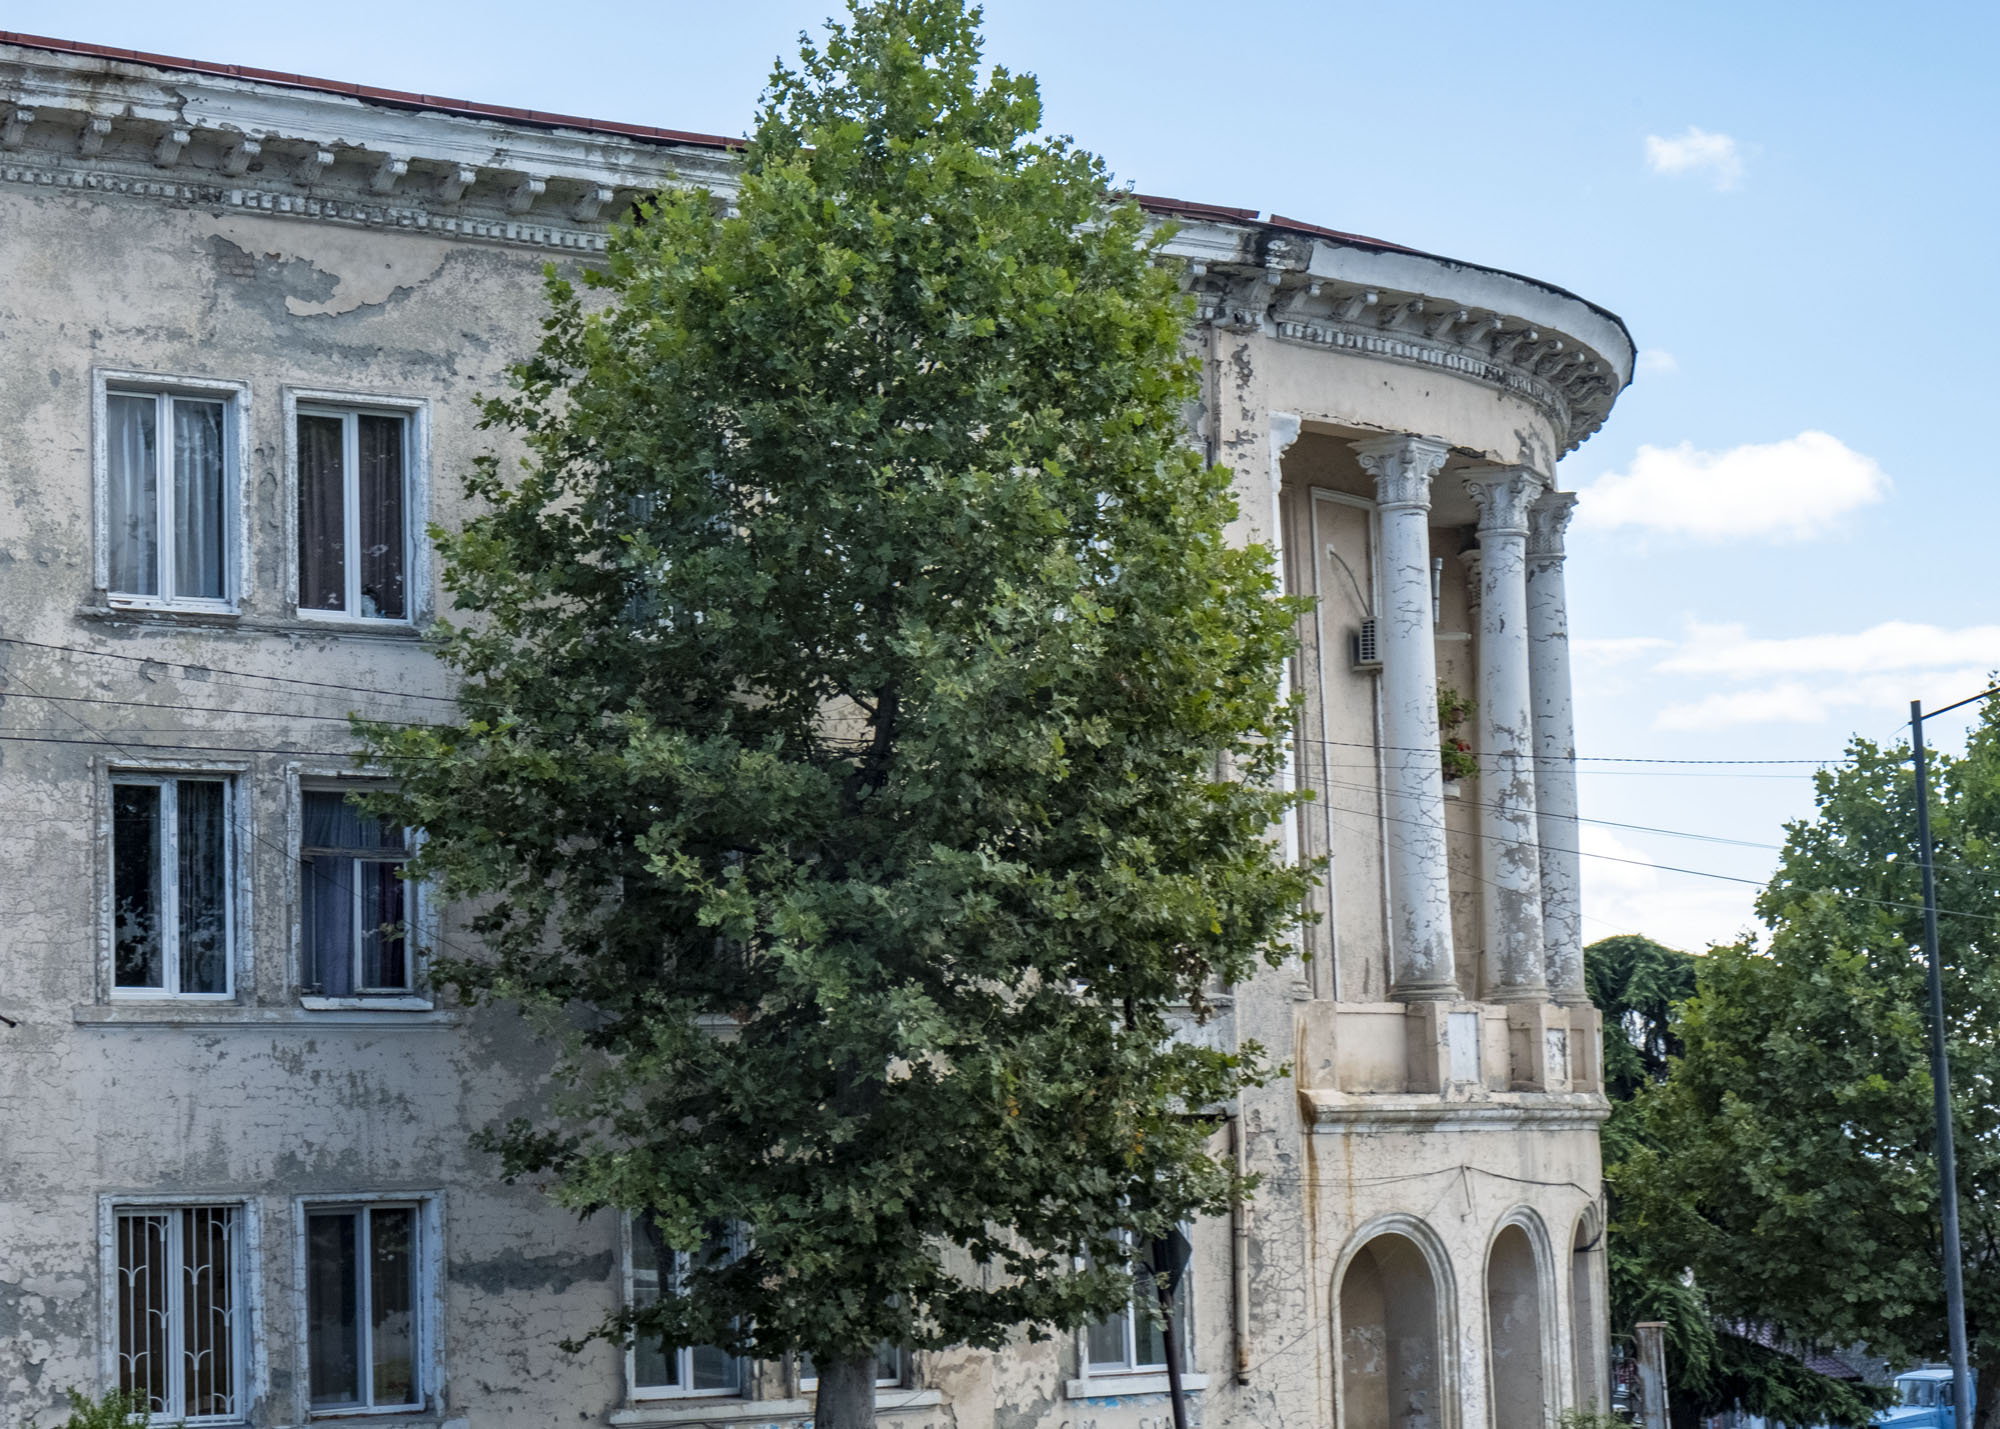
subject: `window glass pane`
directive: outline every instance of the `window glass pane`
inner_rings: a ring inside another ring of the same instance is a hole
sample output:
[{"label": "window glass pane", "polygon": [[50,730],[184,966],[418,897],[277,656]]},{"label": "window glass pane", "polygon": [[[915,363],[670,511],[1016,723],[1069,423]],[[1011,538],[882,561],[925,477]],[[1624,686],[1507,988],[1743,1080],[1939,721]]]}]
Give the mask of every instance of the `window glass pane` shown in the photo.
[{"label": "window glass pane", "polygon": [[355,952],[353,875],[357,866],[352,858],[330,855],[315,855],[302,858],[300,883],[303,950],[302,986],[326,996],[346,996],[352,992]]},{"label": "window glass pane", "polygon": [[195,1415],[221,1416],[235,1413],[235,1313],[233,1244],[236,1216],[234,1208],[199,1207],[182,1210],[183,1332],[184,1401],[174,1412]]},{"label": "window glass pane", "polygon": [[370,1303],[373,1403],[379,1406],[412,1404],[417,1401],[416,1346],[413,1317],[415,1301],[415,1211],[410,1208],[382,1208],[370,1212]]},{"label": "window glass pane", "polygon": [[343,488],[343,421],[336,416],[300,415],[297,422],[297,447],[299,502],[299,606],[309,609],[340,610],[345,608],[345,538]]},{"label": "window glass pane", "polygon": [[228,991],[227,837],[225,820],[226,788],[221,780],[180,780],[177,785],[178,813],[179,989],[182,993],[222,994]]},{"label": "window glass pane", "polygon": [[164,988],[161,929],[160,848],[160,789],[155,785],[113,784],[114,980],[118,987]]},{"label": "window glass pane", "polygon": [[117,1217],[117,1290],[118,1380],[120,1390],[138,1398],[143,1408],[163,1414],[169,1410],[168,1325],[172,1311],[169,1284],[168,1214],[120,1213]]},{"label": "window glass pane", "polygon": [[406,850],[408,844],[403,827],[366,816],[339,791],[308,791],[303,794],[303,847],[315,851],[345,850],[360,853]]},{"label": "window glass pane", "polygon": [[357,1219],[355,1212],[312,1213],[307,1220],[309,1378],[311,1402],[316,1408],[360,1403]]},{"label": "window glass pane", "polygon": [[158,546],[159,537],[157,423],[157,399],[149,395],[108,394],[106,407],[107,441],[107,503],[106,520],[110,590],[127,595],[157,595],[159,591]]},{"label": "window glass pane", "polygon": [[178,597],[223,598],[226,542],[223,431],[223,405],[220,401],[172,399],[174,430],[174,594]]},{"label": "window glass pane", "polygon": [[362,986],[373,990],[406,990],[410,987],[405,912],[406,884],[398,875],[402,865],[396,862],[356,861],[356,872],[361,892],[360,949]]},{"label": "window glass pane", "polygon": [[361,615],[401,620],[406,614],[405,585],[405,539],[404,420],[398,417],[363,414],[357,416],[357,499],[359,526]]},{"label": "window glass pane", "polygon": [[736,1387],[736,1361],[725,1352],[715,1347],[698,1347],[691,1350],[692,1368],[690,1389],[710,1391],[732,1389]]},{"label": "window glass pane", "polygon": [[1087,1355],[1091,1366],[1125,1367],[1126,1362],[1126,1314],[1119,1314],[1092,1324],[1087,1333]]},{"label": "window glass pane", "polygon": [[878,1384],[900,1384],[902,1379],[902,1353],[899,1347],[886,1342],[878,1346],[876,1360],[876,1379]]},{"label": "window glass pane", "polygon": [[[660,1297],[662,1267],[671,1268],[673,1253],[665,1247],[657,1227],[648,1214],[632,1217],[632,1303],[634,1308],[643,1308],[657,1303]],[[634,1388],[678,1388],[677,1354],[660,1340],[643,1336],[635,1337],[633,1356]]]},{"label": "window glass pane", "polygon": [[1166,1363],[1164,1337],[1158,1311],[1157,1286],[1153,1276],[1143,1267],[1135,1278],[1134,1301],[1135,1346],[1137,1353],[1137,1367],[1164,1367]]}]

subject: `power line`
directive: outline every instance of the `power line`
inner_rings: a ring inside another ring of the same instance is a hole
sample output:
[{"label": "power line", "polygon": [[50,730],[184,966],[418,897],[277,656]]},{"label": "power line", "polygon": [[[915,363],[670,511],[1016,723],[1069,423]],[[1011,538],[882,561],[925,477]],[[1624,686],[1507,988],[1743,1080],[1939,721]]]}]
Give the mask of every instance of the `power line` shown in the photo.
[{"label": "power line", "polygon": [[[1762,888],[1768,886],[1769,881],[1699,870],[1577,849],[1564,849],[1529,840],[1500,839],[1499,841],[1543,851],[1564,853],[1661,871]],[[1447,826],[1426,820],[1403,818],[1373,810],[1357,809],[1332,802],[1329,789],[1328,808],[1365,819],[1379,818],[1411,827],[1437,829],[1449,835],[1452,831]],[[1921,911],[1921,904],[1878,899],[1831,889],[1801,891],[1827,893],[1843,900],[1905,910]],[[1941,909],[1942,914],[1981,921],[2000,922],[2000,915]],[[1470,829],[1469,836],[1483,840],[1499,837]],[[1341,787],[1368,793],[1376,792],[1367,786],[1348,784]]]},{"label": "power line", "polygon": [[[187,662],[159,656],[142,656],[0,635],[0,643],[60,653],[146,665],[169,666],[210,675],[292,685],[335,692],[398,699],[422,699],[451,704],[460,703],[461,696],[348,684]],[[1543,756],[1524,753],[1515,757],[1535,763],[1612,763],[1657,766],[1760,766],[1793,765],[1821,766],[1843,762],[1837,758],[1739,759],[1673,759],[1631,756]],[[1370,741],[1340,741],[1299,737],[1292,742],[1391,753],[1436,751],[1411,747],[1380,745]],[[218,708],[215,712],[282,715],[287,711],[237,711]],[[85,697],[42,695],[43,699],[81,699]],[[570,712],[567,706],[546,706],[547,711]],[[332,718],[299,714],[298,718]]]}]

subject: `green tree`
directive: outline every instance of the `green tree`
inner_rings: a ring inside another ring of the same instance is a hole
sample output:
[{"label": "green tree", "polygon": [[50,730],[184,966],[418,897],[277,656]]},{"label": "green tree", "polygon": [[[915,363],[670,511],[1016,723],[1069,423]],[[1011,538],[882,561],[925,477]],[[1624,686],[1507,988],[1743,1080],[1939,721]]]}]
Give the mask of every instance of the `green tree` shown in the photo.
[{"label": "green tree", "polygon": [[[464,685],[456,727],[365,730],[400,787],[377,807],[428,834],[415,871],[476,906],[483,952],[441,964],[462,996],[519,1005],[559,1050],[558,1096],[547,1113],[488,1133],[508,1176],[539,1175],[562,1205],[646,1213],[695,1264],[684,1285],[600,1328],[769,1357],[808,1350],[818,1365],[822,1427],[872,1422],[874,1347],[982,1345],[1086,1322],[1128,1302],[1130,1244],[1227,1205],[1234,1179],[1198,1114],[1258,1075],[1258,1062],[1175,1038],[1181,1011],[1282,954],[1310,875],[1276,861],[1268,832],[1291,804],[1278,781],[1290,714],[1279,693],[1296,607],[1275,595],[1268,551],[1230,547],[1231,483],[1184,442],[1197,368],[1181,346],[1190,311],[1135,205],[1118,201],[1097,158],[1044,139],[1033,78],[982,70],[976,16],[955,0],[881,0],[776,71],[729,212],[704,193],[663,194],[619,230],[583,292],[551,273],[545,340],[484,418],[526,445],[519,471],[487,459],[467,482],[483,513],[437,539],[460,620],[435,636]],[[698,1250],[723,1223],[740,1227],[734,1258]]]},{"label": "green tree", "polygon": [[[1757,905],[1771,932],[1768,945],[1715,948],[1702,960],[1698,989],[1678,1024],[1686,1049],[1664,1086],[1643,1100],[1645,1144],[1623,1164],[1615,1184],[1658,1247],[1658,1263],[1686,1266],[1720,1314],[1769,1320],[1795,1339],[1837,1344],[1863,1341],[1892,1361],[1941,1356],[1946,1351],[1912,773],[1906,750],[1855,740],[1844,763],[1817,776],[1815,817],[1791,825],[1778,871]],[[1934,808],[1945,986],[1966,1272],[1968,1328],[1980,1373],[1978,1429],[2000,1422],[2000,1109],[1994,1091],[2000,1072],[2000,963],[1995,963],[1995,894],[2000,873],[2000,713],[1988,708],[1961,759],[1937,759]]]},{"label": "green tree", "polygon": [[1610,1205],[1607,1263],[1613,1325],[1623,1330],[1648,1319],[1666,1324],[1671,1414],[1674,1425],[1693,1429],[1708,1417],[1737,1407],[1788,1424],[1866,1425],[1881,1402],[1880,1392],[1818,1373],[1799,1356],[1768,1342],[1751,1327],[1770,1323],[1760,1310],[1733,1319],[1718,1317],[1701,1282],[1688,1278],[1679,1240],[1659,1234],[1648,1178],[1656,1175],[1661,1158],[1681,1154],[1681,1146],[1661,1143],[1648,1120],[1651,1099],[1643,1094],[1665,1082],[1684,1051],[1677,1025],[1682,1005],[1695,995],[1702,960],[1639,935],[1619,935],[1586,947],[1586,979],[1593,1001],[1606,1016],[1605,1079],[1613,1109],[1602,1138]]}]

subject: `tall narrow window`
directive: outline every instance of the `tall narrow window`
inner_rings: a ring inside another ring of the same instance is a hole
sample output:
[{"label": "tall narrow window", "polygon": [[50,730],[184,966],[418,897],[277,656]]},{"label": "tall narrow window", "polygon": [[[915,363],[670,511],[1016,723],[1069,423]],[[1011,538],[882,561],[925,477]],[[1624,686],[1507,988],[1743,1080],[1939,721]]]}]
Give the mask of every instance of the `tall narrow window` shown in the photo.
[{"label": "tall narrow window", "polygon": [[[1088,1327],[1085,1338],[1086,1373],[1097,1374],[1155,1370],[1164,1372],[1168,1363],[1160,1314],[1157,1282],[1150,1266],[1142,1262],[1135,1265],[1132,1296],[1123,1310]],[[1188,1312],[1191,1272],[1182,1273],[1172,1300],[1175,1336],[1184,1366],[1191,1361]]]},{"label": "tall narrow window", "polygon": [[417,1205],[376,1205],[359,1207],[312,1207],[306,1215],[307,1325],[310,1402],[314,1409],[407,1409],[422,1407],[425,1389],[421,1382],[418,1314],[419,1214]]},{"label": "tall narrow window", "polygon": [[362,814],[340,791],[306,789],[302,794],[301,901],[303,944],[302,986],[327,997],[410,992],[416,983],[409,933],[417,890],[399,876],[410,852],[408,830]]},{"label": "tall narrow window", "polygon": [[408,421],[401,413],[301,409],[297,415],[299,609],[363,619],[404,620],[408,618],[407,568],[409,564]]},{"label": "tall narrow window", "polygon": [[111,390],[106,393],[106,558],[110,592],[118,597],[221,607],[229,600],[227,403],[217,398]]},{"label": "tall narrow window", "polygon": [[[718,1346],[674,1346],[658,1338],[636,1338],[629,1357],[632,1392],[635,1397],[736,1393],[740,1383],[740,1362]],[[650,1215],[634,1215],[630,1220],[628,1299],[635,1309],[657,1304],[663,1293],[673,1293],[691,1268],[695,1257],[667,1246]],[[700,1253],[706,1260],[726,1259],[734,1252],[727,1228],[717,1226],[707,1238]]]},{"label": "tall narrow window", "polygon": [[230,995],[233,933],[230,785],[216,777],[118,776],[112,783],[112,839],[114,987],[119,991],[190,997]]},{"label": "tall narrow window", "polygon": [[239,1324],[238,1208],[229,1205],[159,1208],[121,1208],[115,1212],[116,1266],[115,1300],[119,1387],[161,1420],[196,1425],[240,1418],[242,1357]]}]

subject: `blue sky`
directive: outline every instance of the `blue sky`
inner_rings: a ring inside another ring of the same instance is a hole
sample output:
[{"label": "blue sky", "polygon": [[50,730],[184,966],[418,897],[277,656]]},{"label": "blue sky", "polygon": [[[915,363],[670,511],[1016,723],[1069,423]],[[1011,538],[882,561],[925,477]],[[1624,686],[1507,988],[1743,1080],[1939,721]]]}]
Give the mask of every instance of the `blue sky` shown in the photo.
[{"label": "blue sky", "polygon": [[[1582,755],[1663,759],[1825,759],[1853,733],[1892,739],[1912,697],[1937,705],[1975,692],[2000,661],[2000,472],[1983,429],[2000,365],[1994,253],[2000,102],[1990,72],[2000,21],[1992,4],[1697,3],[1130,3],[997,0],[986,8],[990,56],[1041,77],[1049,127],[1073,134],[1140,190],[1275,212],[1548,279],[1620,312],[1647,355],[1607,427],[1561,466],[1562,483],[1587,493],[1569,561]],[[0,23],[11,29],[488,101],[725,134],[743,133],[771,62],[835,7],[826,0],[452,5],[346,0],[333,12],[231,0],[188,6],[13,0]],[[1706,836],[1697,840],[1592,824],[1586,831],[1587,936],[1639,930],[1694,949],[1748,925],[1751,887],[1639,866],[1654,863],[1761,879],[1786,820],[1811,808],[1803,766],[1611,766],[1583,780],[1585,816]],[[1963,723],[1934,731],[1954,746]]]}]

